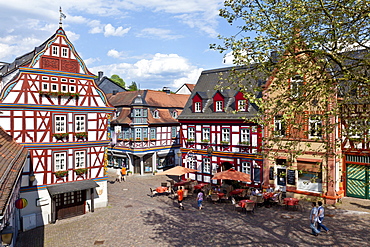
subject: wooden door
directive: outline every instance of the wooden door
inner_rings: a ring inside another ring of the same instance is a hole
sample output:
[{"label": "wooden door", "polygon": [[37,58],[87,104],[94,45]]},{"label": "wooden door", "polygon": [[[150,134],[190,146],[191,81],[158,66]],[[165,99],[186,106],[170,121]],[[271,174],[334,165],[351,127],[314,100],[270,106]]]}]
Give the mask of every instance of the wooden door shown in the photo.
[{"label": "wooden door", "polygon": [[85,190],[83,191],[68,192],[66,193],[56,195],[55,199],[56,201],[56,218],[59,219],[63,219],[75,216],[84,214],[85,212],[86,191]]}]

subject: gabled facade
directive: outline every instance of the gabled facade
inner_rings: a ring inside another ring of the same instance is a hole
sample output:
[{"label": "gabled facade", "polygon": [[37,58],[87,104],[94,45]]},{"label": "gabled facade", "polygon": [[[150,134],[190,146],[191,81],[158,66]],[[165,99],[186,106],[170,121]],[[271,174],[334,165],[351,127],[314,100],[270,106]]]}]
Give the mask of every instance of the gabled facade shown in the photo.
[{"label": "gabled facade", "polygon": [[15,246],[15,241],[17,237],[20,226],[19,218],[15,206],[15,202],[20,196],[21,174],[27,158],[28,154],[27,150],[23,147],[15,142],[10,135],[8,135],[0,126],[0,237],[5,243],[3,234],[12,234],[12,238],[9,238],[8,246]]},{"label": "gabled facade", "polygon": [[195,84],[190,84],[186,83],[182,85],[176,92],[176,94],[185,94],[190,95],[192,92],[195,86]]},{"label": "gabled facade", "polygon": [[123,92],[113,95],[108,95],[108,99],[111,104],[116,107],[117,111],[116,117],[111,122],[112,143],[108,153],[110,167],[118,167],[125,166],[133,173],[142,175],[155,172],[159,172],[164,168],[180,164],[178,154],[180,149],[179,134],[180,125],[177,119],[182,112],[189,95],[171,94],[167,92],[148,90],[141,90],[139,91],[133,91]]},{"label": "gabled facade", "polygon": [[[211,179],[215,173],[232,168],[247,173],[251,175],[252,181],[249,186],[260,188],[262,186],[263,162],[261,153],[262,137],[262,127],[248,120],[256,116],[258,108],[253,104],[248,104],[242,93],[237,89],[232,89],[216,90],[215,88],[221,84],[227,82],[232,70],[244,70],[248,68],[244,67],[235,67],[233,68],[226,68],[203,71],[182,113],[179,117],[181,125],[181,150],[182,154],[183,166],[199,170],[199,172],[188,175],[191,179],[196,181],[216,184],[220,181]],[[245,79],[244,84],[259,84],[263,83],[252,79]]]},{"label": "gabled facade", "polygon": [[0,97],[0,121],[2,126],[16,141],[29,150],[29,157],[22,174],[21,196],[27,199],[30,203],[21,213],[24,222],[32,222],[23,224],[24,230],[75,215],[82,214],[88,211],[94,211],[94,207],[104,207],[107,203],[107,178],[104,171],[105,150],[109,142],[107,136],[108,120],[114,109],[109,104],[104,94],[97,86],[94,81],[95,75],[89,72],[84,63],[67,37],[64,30],[60,27],[53,36],[29,53],[17,58],[14,62],[1,66]]}]

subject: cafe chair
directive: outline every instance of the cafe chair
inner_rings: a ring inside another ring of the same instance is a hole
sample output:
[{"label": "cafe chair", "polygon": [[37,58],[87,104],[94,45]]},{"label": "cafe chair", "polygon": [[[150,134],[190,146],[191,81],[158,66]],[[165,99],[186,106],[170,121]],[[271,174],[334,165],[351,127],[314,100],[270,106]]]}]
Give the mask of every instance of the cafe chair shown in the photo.
[{"label": "cafe chair", "polygon": [[239,209],[243,210],[243,209],[236,201],[234,197],[231,197],[231,202],[234,208],[234,211],[237,211]]},{"label": "cafe chair", "polygon": [[151,188],[150,189],[150,196],[153,197],[154,197],[157,192]]},{"label": "cafe chair", "polygon": [[254,202],[247,202],[245,205],[245,209],[244,209],[247,215],[248,211],[249,212],[254,214],[255,204]]},{"label": "cafe chair", "polygon": [[168,186],[167,182],[162,182],[161,185],[161,187],[168,187]]},{"label": "cafe chair", "polygon": [[216,202],[219,201],[219,196],[216,194],[211,194],[211,200],[212,202]]},{"label": "cafe chair", "polygon": [[257,196],[256,204],[259,206],[262,206],[264,202],[263,196],[261,195],[262,196]]}]

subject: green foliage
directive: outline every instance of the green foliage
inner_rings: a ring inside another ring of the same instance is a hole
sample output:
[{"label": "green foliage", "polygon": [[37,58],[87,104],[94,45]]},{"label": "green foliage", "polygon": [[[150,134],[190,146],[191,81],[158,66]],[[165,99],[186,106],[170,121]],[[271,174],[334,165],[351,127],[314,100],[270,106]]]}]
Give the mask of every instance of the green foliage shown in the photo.
[{"label": "green foliage", "polygon": [[138,88],[136,82],[133,81],[129,87],[128,86],[129,91],[138,91]]},{"label": "green foliage", "polygon": [[125,88],[125,81],[119,76],[115,74],[113,74],[110,79],[118,85],[122,87],[123,88]]}]

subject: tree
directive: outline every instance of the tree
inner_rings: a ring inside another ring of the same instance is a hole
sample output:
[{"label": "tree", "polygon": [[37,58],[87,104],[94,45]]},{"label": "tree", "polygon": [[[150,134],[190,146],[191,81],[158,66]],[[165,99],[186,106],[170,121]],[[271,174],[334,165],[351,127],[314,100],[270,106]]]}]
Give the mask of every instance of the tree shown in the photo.
[{"label": "tree", "polygon": [[132,81],[131,85],[128,87],[129,91],[137,91],[138,89],[136,82]]},{"label": "tree", "polygon": [[[218,36],[224,41],[222,45],[212,44],[210,47],[223,53],[231,51],[236,65],[253,65],[255,71],[250,70],[238,75],[240,80],[248,74],[259,75],[261,71],[266,75],[268,87],[254,88],[263,93],[264,98],[256,98],[254,94],[242,89],[248,99],[260,107],[260,116],[254,120],[266,127],[271,133],[264,143],[267,157],[274,157],[282,150],[289,150],[288,162],[293,162],[301,154],[310,152],[325,153],[325,161],[333,158],[338,150],[345,145],[344,140],[361,142],[365,140],[353,140],[353,136],[366,137],[370,127],[370,118],[368,111],[370,80],[369,74],[370,68],[369,49],[370,31],[370,0],[226,0],[219,14],[231,24],[239,24],[238,33],[230,37]],[[277,115],[281,118],[279,123],[283,126],[289,137],[273,133]],[[333,136],[338,129],[338,118],[343,120],[344,138],[340,140],[333,140]],[[318,146],[307,142],[303,145],[304,137],[317,134],[321,135]],[[223,87],[234,86],[238,87],[243,86],[235,79],[224,83]],[[312,125],[317,127],[317,133],[312,132]],[[314,116],[307,115],[314,113]]]},{"label": "tree", "polygon": [[125,88],[125,81],[119,76],[115,74],[113,74],[110,79],[118,85],[122,87],[123,88]]}]

